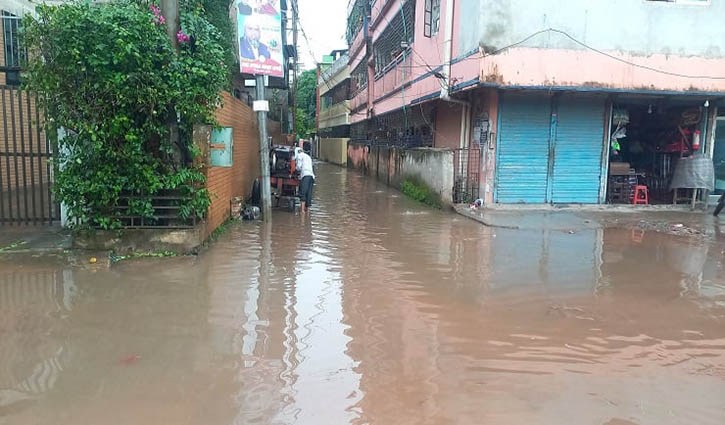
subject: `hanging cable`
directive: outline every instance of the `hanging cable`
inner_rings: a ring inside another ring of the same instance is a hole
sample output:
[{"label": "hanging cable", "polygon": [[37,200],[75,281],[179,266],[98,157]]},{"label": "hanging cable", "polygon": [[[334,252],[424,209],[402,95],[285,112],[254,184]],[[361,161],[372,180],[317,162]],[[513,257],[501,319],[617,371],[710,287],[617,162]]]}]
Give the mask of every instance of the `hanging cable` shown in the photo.
[{"label": "hanging cable", "polygon": [[[403,64],[406,60],[406,53],[411,44],[409,40],[406,22],[405,15],[403,8],[403,3],[401,0],[400,4],[400,13],[402,18],[404,34],[404,41],[407,47],[403,51]],[[406,107],[405,92],[406,77],[405,72],[405,67],[403,67],[403,81],[401,85],[401,93],[403,105],[403,109],[405,120],[405,128],[404,132],[408,132],[408,116]]]}]

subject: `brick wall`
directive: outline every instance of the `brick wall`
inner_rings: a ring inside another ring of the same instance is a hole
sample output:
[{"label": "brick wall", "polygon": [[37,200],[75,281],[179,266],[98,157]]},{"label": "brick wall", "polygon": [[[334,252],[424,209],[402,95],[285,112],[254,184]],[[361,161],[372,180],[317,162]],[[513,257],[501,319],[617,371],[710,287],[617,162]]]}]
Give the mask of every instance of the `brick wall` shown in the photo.
[{"label": "brick wall", "polygon": [[[207,230],[208,235],[230,216],[230,205],[231,199],[238,196],[246,198],[250,196],[254,180],[260,176],[259,139],[256,115],[247,104],[226,93],[224,93],[224,106],[218,110],[216,116],[221,126],[233,127],[233,167],[228,168],[216,167],[207,168],[207,186],[211,194],[212,202],[208,214],[208,226]],[[280,138],[279,129],[279,123],[271,122],[267,129],[273,130],[268,134],[276,140]]]}]

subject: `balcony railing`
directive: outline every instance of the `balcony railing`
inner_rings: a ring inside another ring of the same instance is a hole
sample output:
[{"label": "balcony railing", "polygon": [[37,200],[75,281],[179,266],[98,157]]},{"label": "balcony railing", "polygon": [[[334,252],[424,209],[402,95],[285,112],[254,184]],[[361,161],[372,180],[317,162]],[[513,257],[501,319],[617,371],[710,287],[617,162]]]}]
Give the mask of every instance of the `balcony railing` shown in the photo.
[{"label": "balcony railing", "polygon": [[348,5],[347,29],[346,34],[346,38],[349,45],[352,45],[352,41],[362,32],[367,14],[369,13],[369,0],[353,0]]},{"label": "balcony railing", "polygon": [[385,94],[398,88],[405,83],[410,81],[413,70],[413,60],[409,51],[402,54],[393,62],[384,68],[382,72],[375,76],[375,90],[376,94]]},{"label": "balcony railing", "polygon": [[367,84],[366,84],[355,92],[351,94],[351,99],[349,103],[350,109],[352,111],[356,111],[367,104],[368,99]]},{"label": "balcony railing", "polygon": [[319,117],[320,127],[324,128],[350,124],[349,123],[350,100],[346,100],[346,101],[335,104],[328,108],[321,109]]},{"label": "balcony railing", "polygon": [[317,85],[321,85],[328,81],[334,77],[347,67],[349,63],[349,55],[345,54],[339,58],[328,68],[321,74]]}]

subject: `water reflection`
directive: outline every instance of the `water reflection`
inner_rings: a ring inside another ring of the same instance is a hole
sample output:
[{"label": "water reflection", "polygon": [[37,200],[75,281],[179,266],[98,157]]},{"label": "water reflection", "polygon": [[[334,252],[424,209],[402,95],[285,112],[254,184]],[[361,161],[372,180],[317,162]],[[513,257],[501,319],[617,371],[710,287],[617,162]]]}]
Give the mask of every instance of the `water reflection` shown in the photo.
[{"label": "water reflection", "polygon": [[57,322],[67,316],[71,311],[76,290],[71,272],[59,270],[35,270],[28,272],[10,267],[0,269],[0,342],[0,409],[10,409],[36,399],[54,388],[68,358],[68,350],[58,332],[60,327]]},{"label": "water reflection", "polygon": [[430,210],[396,195],[383,185],[331,166],[320,166],[314,211],[308,218],[279,210],[271,223],[245,223],[234,227],[201,257],[123,264],[102,272],[0,267],[0,424],[46,423],[221,424],[396,424],[499,423],[575,424],[585,423],[718,424],[725,422],[722,400],[725,386],[725,278],[723,240],[705,241],[619,228],[593,229],[576,232],[491,229],[449,213]]}]

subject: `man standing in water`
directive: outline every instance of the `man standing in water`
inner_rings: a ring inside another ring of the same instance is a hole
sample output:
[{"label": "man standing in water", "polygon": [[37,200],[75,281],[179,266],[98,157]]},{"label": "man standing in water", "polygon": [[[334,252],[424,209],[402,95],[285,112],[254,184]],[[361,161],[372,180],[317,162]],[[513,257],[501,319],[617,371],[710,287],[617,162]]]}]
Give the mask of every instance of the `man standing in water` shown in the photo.
[{"label": "man standing in water", "polygon": [[299,194],[301,201],[301,210],[303,213],[308,212],[311,205],[311,199],[315,177],[313,170],[312,158],[300,148],[295,148],[295,155],[296,167],[300,172],[300,177],[301,181],[299,190]]}]

